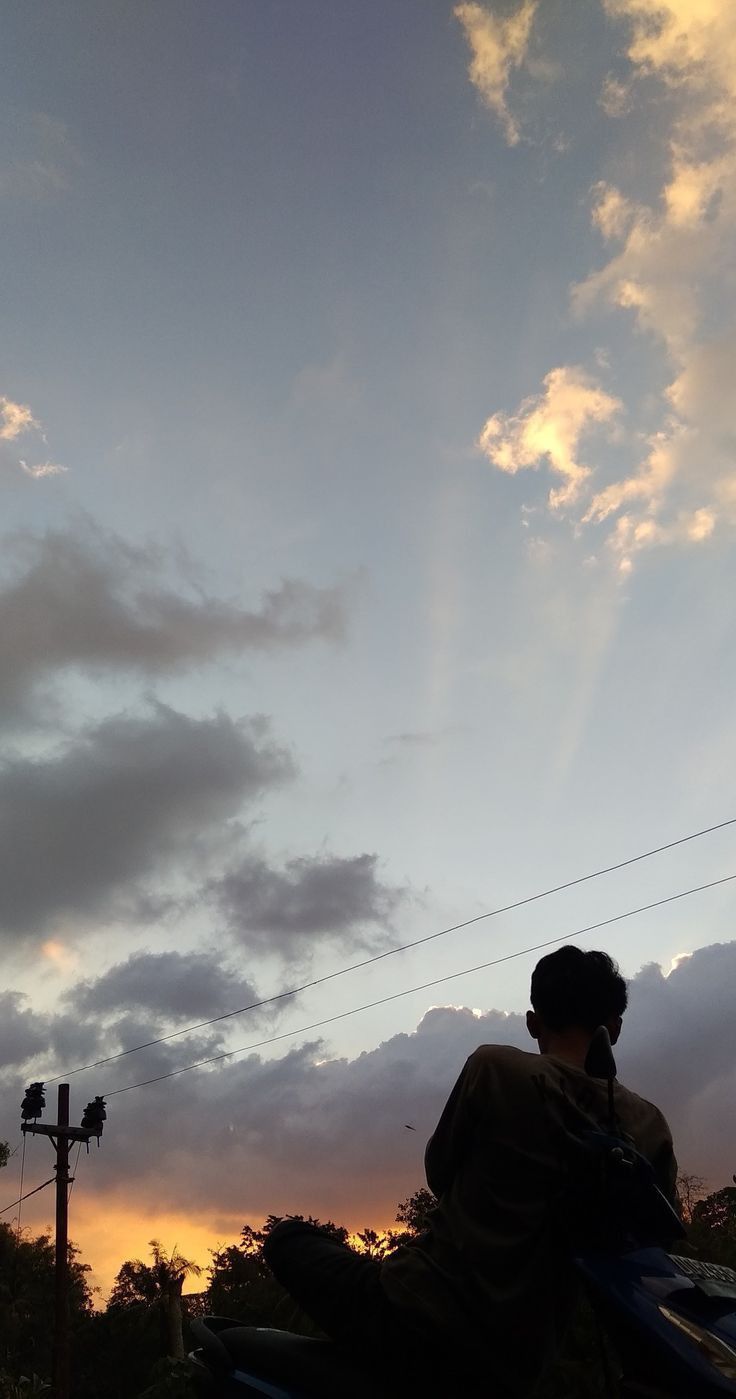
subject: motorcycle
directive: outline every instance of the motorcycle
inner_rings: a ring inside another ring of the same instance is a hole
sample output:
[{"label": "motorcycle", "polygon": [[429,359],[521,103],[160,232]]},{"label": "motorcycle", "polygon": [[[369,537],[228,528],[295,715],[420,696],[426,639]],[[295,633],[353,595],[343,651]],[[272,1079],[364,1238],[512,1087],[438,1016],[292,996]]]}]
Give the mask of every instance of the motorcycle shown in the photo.
[{"label": "motorcycle", "polygon": [[[614,1106],[615,1061],[607,1030],[602,1026],[594,1036],[586,1062],[587,1072],[608,1082],[608,1130],[588,1132],[571,1143],[574,1187],[568,1194],[568,1229],[573,1264],[586,1289],[598,1319],[614,1345],[619,1364],[615,1378],[607,1371],[608,1388],[622,1399],[719,1399],[736,1395],[736,1270],[669,1251],[685,1232],[680,1220],[656,1185],[653,1168],[618,1131]],[[188,1357],[201,1395],[226,1399],[387,1399],[388,1380],[366,1369],[365,1359],[353,1359],[331,1342],[266,1328],[248,1327],[233,1319],[212,1316],[191,1321],[197,1347]],[[430,1393],[423,1383],[419,1392],[408,1383],[396,1393]]]}]

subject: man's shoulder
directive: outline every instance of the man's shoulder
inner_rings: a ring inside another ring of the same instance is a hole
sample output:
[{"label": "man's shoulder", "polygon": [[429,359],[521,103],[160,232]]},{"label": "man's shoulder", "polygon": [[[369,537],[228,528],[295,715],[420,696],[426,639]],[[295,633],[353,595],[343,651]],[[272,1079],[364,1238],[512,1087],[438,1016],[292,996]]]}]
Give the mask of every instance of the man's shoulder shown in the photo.
[{"label": "man's shoulder", "polygon": [[658,1126],[669,1136],[670,1130],[667,1121],[661,1109],[655,1104],[634,1091],[617,1080],[617,1094],[624,1102],[632,1113],[638,1115],[640,1119],[646,1120],[652,1124]]},{"label": "man's shoulder", "polygon": [[467,1061],[477,1069],[518,1074],[532,1074],[539,1065],[539,1055],[522,1050],[510,1045],[485,1044],[478,1047]]}]

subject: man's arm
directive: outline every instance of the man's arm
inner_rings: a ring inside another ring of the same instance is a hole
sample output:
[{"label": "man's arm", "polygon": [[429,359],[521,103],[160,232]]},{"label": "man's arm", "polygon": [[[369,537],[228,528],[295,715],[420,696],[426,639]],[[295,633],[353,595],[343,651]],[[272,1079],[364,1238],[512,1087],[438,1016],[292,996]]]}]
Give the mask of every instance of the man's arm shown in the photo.
[{"label": "man's arm", "polygon": [[472,1100],[477,1074],[477,1064],[473,1054],[467,1061],[450,1095],[434,1133],[428,1142],[425,1154],[425,1174],[430,1189],[438,1199],[449,1189],[453,1178],[466,1152],[471,1136],[473,1116]]}]

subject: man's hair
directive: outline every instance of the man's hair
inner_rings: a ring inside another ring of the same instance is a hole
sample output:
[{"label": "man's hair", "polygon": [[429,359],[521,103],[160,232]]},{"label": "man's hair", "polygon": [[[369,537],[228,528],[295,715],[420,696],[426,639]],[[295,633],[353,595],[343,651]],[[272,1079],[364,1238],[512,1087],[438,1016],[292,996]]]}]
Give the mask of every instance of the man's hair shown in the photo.
[{"label": "man's hair", "polygon": [[531,981],[531,1003],[549,1029],[559,1031],[579,1026],[592,1033],[599,1025],[624,1013],[628,1001],[627,986],[615,961],[603,951],[586,951],[569,944],[541,959],[534,970]]}]

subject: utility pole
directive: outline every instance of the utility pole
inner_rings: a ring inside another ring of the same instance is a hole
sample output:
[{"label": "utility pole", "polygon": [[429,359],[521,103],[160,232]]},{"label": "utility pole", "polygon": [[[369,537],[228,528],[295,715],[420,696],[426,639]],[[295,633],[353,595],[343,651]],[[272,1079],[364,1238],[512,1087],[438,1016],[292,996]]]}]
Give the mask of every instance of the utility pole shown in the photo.
[{"label": "utility pole", "polygon": [[22,1105],[22,1132],[48,1136],[56,1155],[55,1308],[52,1399],[69,1399],[70,1388],[69,1340],[68,1202],[69,1198],[69,1152],[72,1141],[84,1142],[89,1150],[89,1139],[95,1136],[99,1140],[106,1115],[104,1099],[99,1096],[87,1105],[80,1127],[69,1126],[69,1084],[60,1084],[58,1090],[57,1123],[40,1125],[38,1121],[45,1105],[43,1083],[33,1083],[28,1089]]},{"label": "utility pole", "polygon": [[69,1139],[66,1133],[69,1125],[69,1084],[60,1084],[58,1090],[56,1156],[56,1227],[55,1250],[55,1306],[53,1392],[56,1399],[69,1399],[69,1357],[68,1256],[68,1196],[69,1174]]}]

